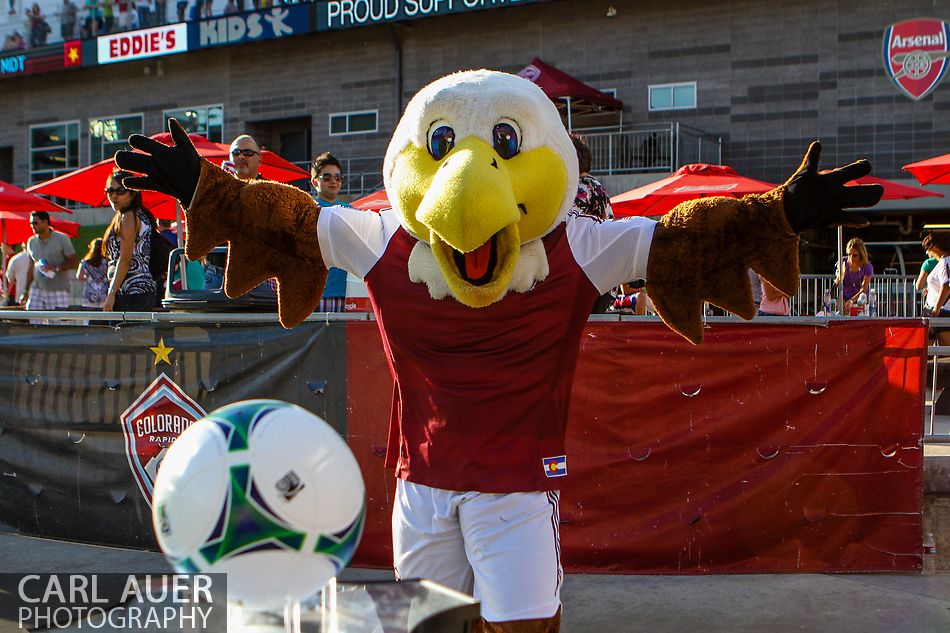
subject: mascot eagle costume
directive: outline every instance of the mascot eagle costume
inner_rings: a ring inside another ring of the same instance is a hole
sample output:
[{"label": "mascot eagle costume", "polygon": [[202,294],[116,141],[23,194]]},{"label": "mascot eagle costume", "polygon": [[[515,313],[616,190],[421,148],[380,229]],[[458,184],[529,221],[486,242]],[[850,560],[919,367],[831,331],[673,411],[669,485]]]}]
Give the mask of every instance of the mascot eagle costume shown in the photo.
[{"label": "mascot eagle costume", "polygon": [[702,340],[702,304],[707,301],[748,319],[755,315],[747,269],[752,268],[788,296],[798,289],[798,232],[834,224],[860,226],[866,221],[845,209],[875,205],[882,193],[880,186],[842,186],[871,170],[866,160],[824,174],[818,171],[820,144],[812,143],[799,170],[785,184],[765,194],[741,198],[707,198],[684,203],[656,222],[640,218],[612,223],[570,215],[578,178],[576,153],[554,105],[535,84],[506,73],[480,70],[455,73],[426,86],[411,100],[395,130],[384,161],[384,183],[393,208],[379,214],[335,206],[321,209],[305,192],[273,182],[242,182],[199,157],[181,127],[172,120],[173,148],[136,134],[129,143],[139,151],[118,153],[118,166],[143,175],[125,179],[124,186],[165,192],[178,198],[187,210],[187,257],[197,259],[225,240],[230,244],[223,288],[228,296],[239,296],[269,278],[277,278],[280,323],[289,328],[304,320],[319,303],[329,266],[341,267],[365,280],[395,384],[387,460],[398,476],[393,515],[394,562],[397,577],[425,577],[476,596],[482,603],[482,631],[551,632],[559,630],[561,572],[558,527],[558,487],[568,470],[564,441],[571,385],[582,332],[595,298],[620,283],[642,277],[658,313],[670,327],[695,344]]}]

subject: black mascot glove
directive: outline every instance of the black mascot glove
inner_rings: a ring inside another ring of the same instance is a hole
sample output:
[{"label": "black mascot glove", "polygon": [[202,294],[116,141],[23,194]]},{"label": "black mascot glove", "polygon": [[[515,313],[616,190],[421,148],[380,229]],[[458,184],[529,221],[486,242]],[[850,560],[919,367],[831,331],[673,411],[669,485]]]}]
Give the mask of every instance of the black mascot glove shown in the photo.
[{"label": "black mascot glove", "polygon": [[170,147],[143,135],[136,134],[129,137],[129,144],[140,152],[120,151],[115,154],[115,162],[121,169],[146,175],[138,177],[126,177],[121,184],[128,188],[138,190],[153,190],[175,197],[187,208],[190,204],[196,189],[201,171],[201,160],[194,146],[182,126],[174,119],[169,119],[169,130],[176,145]]},{"label": "black mascot glove", "polygon": [[821,144],[815,140],[810,146],[799,169],[785,184],[784,209],[789,224],[796,233],[811,229],[837,225],[860,227],[869,224],[865,218],[846,209],[874,206],[881,198],[884,188],[880,185],[863,185],[845,186],[846,183],[871,173],[871,165],[863,159],[849,165],[822,173],[818,172]]}]

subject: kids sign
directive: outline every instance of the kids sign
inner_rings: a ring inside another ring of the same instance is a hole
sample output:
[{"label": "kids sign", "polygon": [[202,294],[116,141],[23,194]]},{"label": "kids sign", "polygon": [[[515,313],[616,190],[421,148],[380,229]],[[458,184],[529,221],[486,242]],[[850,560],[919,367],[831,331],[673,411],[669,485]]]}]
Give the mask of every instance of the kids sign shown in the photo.
[{"label": "kids sign", "polygon": [[274,7],[268,10],[225,16],[201,21],[196,28],[192,25],[189,36],[189,48],[194,49],[278,38],[306,33],[310,30],[310,4]]},{"label": "kids sign", "polygon": [[948,38],[950,38],[950,24],[936,19],[912,19],[893,24],[884,31],[884,64],[887,74],[899,89],[912,99],[919,100],[934,90],[943,77],[948,65]]},{"label": "kids sign", "polygon": [[98,64],[105,64],[159,56],[188,51],[187,38],[187,27],[185,22],[171,25],[102,36],[98,37]]}]

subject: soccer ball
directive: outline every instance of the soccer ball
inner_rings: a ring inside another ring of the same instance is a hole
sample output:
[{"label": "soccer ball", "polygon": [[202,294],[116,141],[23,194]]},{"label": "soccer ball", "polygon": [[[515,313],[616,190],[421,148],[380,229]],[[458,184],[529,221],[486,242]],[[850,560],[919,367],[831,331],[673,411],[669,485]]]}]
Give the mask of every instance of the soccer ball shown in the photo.
[{"label": "soccer ball", "polygon": [[359,541],[365,519],[365,487],[357,461],[339,434],[322,419],[296,405],[274,400],[247,400],[219,408],[187,428],[169,448],[159,468],[153,494],[152,517],[159,544],[173,567],[181,573],[228,573],[228,598],[251,608],[277,608],[315,594],[350,561]]}]

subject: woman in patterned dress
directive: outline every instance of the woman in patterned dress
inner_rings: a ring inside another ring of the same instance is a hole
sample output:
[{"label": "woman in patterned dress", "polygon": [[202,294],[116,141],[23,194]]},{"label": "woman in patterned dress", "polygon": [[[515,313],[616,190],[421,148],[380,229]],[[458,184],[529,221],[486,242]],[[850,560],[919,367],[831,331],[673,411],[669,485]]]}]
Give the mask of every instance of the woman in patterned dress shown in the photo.
[{"label": "woman in patterned dress", "polygon": [[82,298],[82,307],[90,309],[101,309],[106,299],[108,292],[108,259],[103,255],[103,238],[94,238],[89,244],[89,249],[86,255],[80,263],[76,276],[78,280],[85,282]]},{"label": "woman in patterned dress", "polygon": [[151,247],[151,228],[154,221],[150,212],[142,207],[141,193],[122,187],[122,179],[133,174],[116,169],[107,181],[105,191],[114,210],[115,214],[103,237],[104,252],[110,261],[108,273],[109,284],[107,296],[103,305],[103,311],[150,311],[156,306],[156,283],[149,270],[149,263]]},{"label": "woman in patterned dress", "polygon": [[582,215],[594,217],[602,221],[615,220],[608,194],[602,184],[589,173],[592,168],[592,153],[584,140],[578,135],[571,133],[570,137],[574,145],[578,160],[579,176],[578,188],[572,210],[570,211],[570,215]]}]

